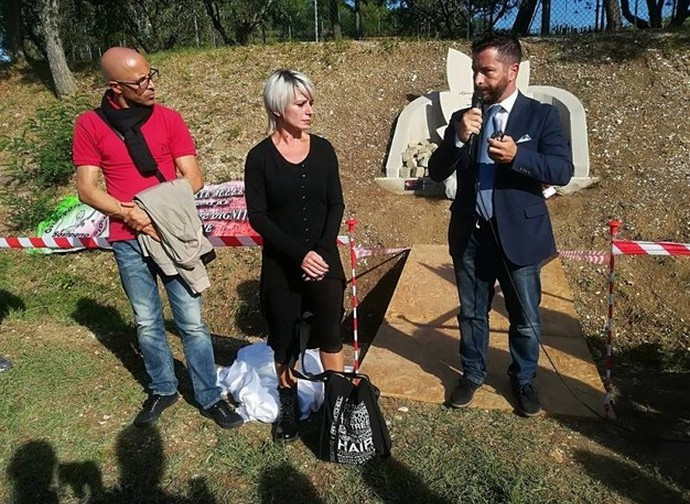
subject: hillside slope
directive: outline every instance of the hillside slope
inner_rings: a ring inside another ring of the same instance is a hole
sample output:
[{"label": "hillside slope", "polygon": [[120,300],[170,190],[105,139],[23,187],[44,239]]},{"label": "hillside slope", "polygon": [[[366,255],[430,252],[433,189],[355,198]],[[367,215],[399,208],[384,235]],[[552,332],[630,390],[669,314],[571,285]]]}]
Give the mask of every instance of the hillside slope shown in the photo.
[{"label": "hillside slope", "polygon": [[[360,243],[396,247],[419,243],[445,243],[449,204],[444,200],[397,196],[383,191],[372,180],[382,172],[394,120],[407,102],[429,91],[445,89],[445,57],[448,46],[467,52],[467,42],[402,42],[388,40],[318,44],[306,43],[153,54],[151,63],[162,70],[157,92],[162,102],[179,109],[189,123],[198,145],[202,165],[210,182],[241,178],[245,152],[263,136],[265,124],[261,96],[262,80],[276,67],[303,69],[317,85],[315,132],[328,137],[339,154],[348,215],[360,219]],[[561,87],[575,94],[587,109],[592,175],[602,178],[598,185],[579,194],[549,200],[559,249],[606,250],[606,222],[613,217],[624,221],[623,238],[690,242],[690,132],[687,127],[690,110],[690,38],[689,34],[657,35],[625,34],[612,37],[586,37],[527,41],[524,45],[532,61],[532,83]],[[620,259],[617,313],[617,350],[624,363],[670,369],[690,369],[690,262],[686,259],[659,259],[636,257]],[[576,297],[578,313],[594,349],[600,349],[605,310],[606,269],[584,263],[566,263],[566,270]],[[0,130],[8,134],[38,106],[53,99],[29,69],[0,73]],[[219,332],[236,325],[226,308],[243,282],[256,280],[257,256],[252,252],[225,251],[214,269],[234,272],[222,278],[213,290],[222,300],[210,302],[211,321]],[[102,88],[95,69],[76,74],[83,91],[96,105]],[[247,309],[256,314],[255,299]]]}]

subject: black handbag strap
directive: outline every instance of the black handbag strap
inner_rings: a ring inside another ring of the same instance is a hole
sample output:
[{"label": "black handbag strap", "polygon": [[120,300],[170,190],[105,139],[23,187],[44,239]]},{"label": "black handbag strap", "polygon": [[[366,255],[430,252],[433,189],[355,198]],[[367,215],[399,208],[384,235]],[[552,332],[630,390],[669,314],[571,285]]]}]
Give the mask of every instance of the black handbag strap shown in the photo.
[{"label": "black handbag strap", "polygon": [[[98,107],[93,110],[118,137],[121,141],[125,142],[125,139],[121,132],[119,131],[111,124],[102,108]],[[164,176],[157,166],[154,174],[159,182],[162,183],[167,182]]]},{"label": "black handbag strap", "polygon": [[299,342],[300,358],[302,369],[301,371],[294,369],[294,362],[291,362],[292,372],[298,378],[314,382],[325,382],[330,375],[338,375],[352,379],[364,379],[370,381],[368,376],[360,373],[352,372],[338,372],[330,370],[326,370],[321,373],[315,374],[308,373],[304,368],[305,356],[309,340],[311,335],[311,331],[314,315],[310,312],[306,312],[296,321],[294,329],[294,338]]}]

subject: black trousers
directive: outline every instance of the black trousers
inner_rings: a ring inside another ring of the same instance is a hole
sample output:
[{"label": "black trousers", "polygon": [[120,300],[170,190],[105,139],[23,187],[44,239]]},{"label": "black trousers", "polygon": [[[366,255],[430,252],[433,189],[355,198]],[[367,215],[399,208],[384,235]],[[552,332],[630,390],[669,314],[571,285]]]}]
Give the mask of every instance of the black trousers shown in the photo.
[{"label": "black trousers", "polygon": [[294,339],[295,324],[305,311],[315,314],[315,322],[308,348],[317,348],[328,353],[337,353],[343,348],[340,327],[344,311],[343,306],[345,283],[339,278],[325,278],[319,281],[305,282],[273,282],[269,285],[262,286],[262,307],[268,326],[268,345],[273,349],[276,363],[287,364],[299,354],[299,342]]}]

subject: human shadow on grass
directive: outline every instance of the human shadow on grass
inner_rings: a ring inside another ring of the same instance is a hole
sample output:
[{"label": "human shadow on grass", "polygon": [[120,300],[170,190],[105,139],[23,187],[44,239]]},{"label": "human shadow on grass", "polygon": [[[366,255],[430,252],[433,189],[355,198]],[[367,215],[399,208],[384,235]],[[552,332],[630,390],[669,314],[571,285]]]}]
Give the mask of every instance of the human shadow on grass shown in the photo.
[{"label": "human shadow on grass", "polygon": [[190,484],[194,497],[189,498],[169,493],[160,486],[165,470],[165,457],[161,436],[155,428],[139,429],[130,425],[118,434],[116,449],[119,473],[118,485],[89,502],[107,504],[121,504],[136,502],[181,504],[195,502],[207,502],[211,504],[217,502],[202,479]]},{"label": "human shadow on grass", "polygon": [[[74,320],[91,331],[99,342],[114,355],[141,386],[144,392],[148,394],[148,386],[150,382],[138,344],[136,334],[136,328],[124,321],[118,310],[111,306],[103,305],[87,298],[81,298],[77,303],[77,307],[72,315]],[[179,359],[174,359],[175,373],[179,381],[178,390],[188,404],[196,405],[190,378],[185,366]]]},{"label": "human shadow on grass", "polygon": [[239,284],[236,289],[239,305],[235,313],[235,324],[245,335],[258,337],[267,334],[267,327],[261,310],[260,295],[260,282],[257,280],[248,280]]},{"label": "human shadow on grass", "polygon": [[[427,487],[421,478],[402,463],[393,458],[373,459],[361,467],[360,474],[364,482],[377,496],[385,504],[405,503],[416,504],[452,504],[450,501],[438,495]],[[300,437],[305,446],[313,453],[316,458],[320,458],[320,427],[323,418],[319,415],[313,415],[309,420],[301,422],[299,431]],[[264,502],[279,502],[267,500]]]},{"label": "human shadow on grass", "polygon": [[35,440],[26,443],[18,448],[13,454],[6,470],[7,477],[10,484],[10,501],[14,504],[55,504],[59,502],[57,489],[53,480],[57,459],[54,449],[47,441]]},{"label": "human shadow on grass", "polygon": [[[45,441],[30,441],[16,450],[6,471],[11,485],[11,502],[15,504],[56,504],[60,502],[59,495],[71,494],[82,502],[93,504],[167,503],[174,504],[216,504],[216,500],[203,477],[189,480],[187,496],[178,495],[168,492],[161,487],[162,480],[165,470],[165,459],[162,440],[156,428],[138,429],[130,425],[119,433],[116,443],[116,451],[119,475],[117,486],[106,488],[103,483],[102,472],[98,465],[92,461],[59,463],[53,447]],[[57,485],[54,479],[57,472]]]},{"label": "human shadow on grass", "polygon": [[451,501],[437,494],[428,488],[421,478],[401,462],[393,458],[378,460],[372,460],[363,466],[361,472],[362,479],[384,504],[451,504]]},{"label": "human shadow on grass", "polygon": [[627,498],[632,502],[642,504],[652,502],[656,504],[674,504],[682,502],[688,502],[681,493],[662,480],[648,474],[624,460],[616,459],[606,455],[597,454],[587,451],[579,450],[574,453],[574,458],[592,478],[607,486],[611,490],[620,496]]},{"label": "human shadow on grass", "polygon": [[[13,310],[25,310],[25,305],[22,299],[7,291],[0,288],[0,325],[3,321]],[[11,361],[1,354],[0,355],[0,372],[10,369],[12,365]]]},{"label": "human shadow on grass", "polygon": [[3,321],[12,311],[19,310],[23,311],[26,307],[22,299],[15,295],[3,289],[0,289],[0,323],[4,322]]},{"label": "human shadow on grass", "polygon": [[324,503],[316,489],[308,478],[287,463],[282,464],[264,469],[259,480],[261,504],[271,504],[283,502],[288,502],[291,504],[322,504]]}]

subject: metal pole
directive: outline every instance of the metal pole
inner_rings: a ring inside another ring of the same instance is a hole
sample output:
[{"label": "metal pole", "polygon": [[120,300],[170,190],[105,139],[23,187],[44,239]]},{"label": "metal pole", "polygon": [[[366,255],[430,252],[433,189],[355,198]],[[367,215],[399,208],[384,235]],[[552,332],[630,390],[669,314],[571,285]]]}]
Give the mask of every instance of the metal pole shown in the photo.
[{"label": "metal pole", "polygon": [[353,319],[353,336],[354,358],[354,371],[358,373],[359,365],[359,355],[358,332],[358,316],[357,314],[358,300],[356,288],[356,278],[357,257],[355,247],[354,233],[357,222],[353,217],[345,222],[348,228],[352,280],[351,278],[352,297]]},{"label": "metal pole", "polygon": [[319,42],[318,18],[318,0],[314,0],[314,24],[315,42]]},{"label": "metal pole", "polygon": [[608,319],[606,329],[607,340],[606,345],[605,370],[605,376],[604,385],[606,392],[604,406],[604,412],[607,417],[611,416],[611,411],[613,404],[611,375],[613,364],[612,350],[613,328],[614,292],[615,280],[615,266],[614,243],[622,223],[617,220],[613,220],[608,223],[611,241],[609,264],[609,284],[608,307]]},{"label": "metal pole", "polygon": [[200,44],[199,31],[196,11],[194,8],[193,18],[194,22],[195,34],[196,47],[199,48]]},{"label": "metal pole", "polygon": [[467,6],[468,10],[466,36],[467,40],[471,40],[471,27],[472,9],[472,5],[471,0],[469,0]]}]

